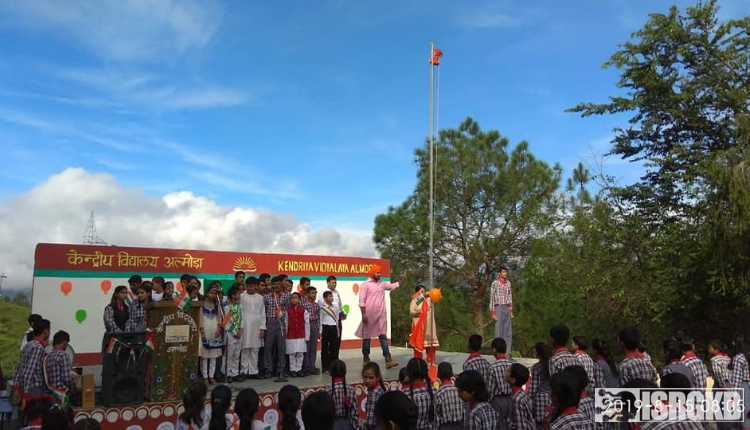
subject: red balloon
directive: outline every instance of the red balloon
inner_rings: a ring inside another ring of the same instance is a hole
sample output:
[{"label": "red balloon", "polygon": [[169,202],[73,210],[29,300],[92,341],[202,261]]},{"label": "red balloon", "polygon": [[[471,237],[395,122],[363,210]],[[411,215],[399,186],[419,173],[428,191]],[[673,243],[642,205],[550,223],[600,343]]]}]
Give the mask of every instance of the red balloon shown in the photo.
[{"label": "red balloon", "polygon": [[100,284],[100,288],[103,293],[103,294],[107,295],[109,291],[112,287],[112,285],[111,281],[107,280],[103,280]]},{"label": "red balloon", "polygon": [[72,290],[72,283],[69,281],[63,281],[60,285],[60,290],[64,296],[67,296]]}]

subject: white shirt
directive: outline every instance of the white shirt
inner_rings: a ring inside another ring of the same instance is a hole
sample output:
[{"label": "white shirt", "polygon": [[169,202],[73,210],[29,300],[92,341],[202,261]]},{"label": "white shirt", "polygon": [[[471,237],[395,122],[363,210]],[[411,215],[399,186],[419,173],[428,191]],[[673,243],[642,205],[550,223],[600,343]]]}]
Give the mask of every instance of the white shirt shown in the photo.
[{"label": "white shirt", "polygon": [[[337,315],[342,314],[342,308],[341,299],[338,290],[332,290],[328,289],[325,291],[331,291],[333,295],[333,302],[332,304],[335,310]],[[325,301],[321,293],[321,297],[318,299],[318,303],[321,308],[325,305]]]},{"label": "white shirt", "polygon": [[333,304],[331,307],[336,317],[334,319],[325,309],[329,306],[324,303],[320,305],[320,317],[321,325],[338,326],[338,318],[339,314],[336,310],[335,306]]}]

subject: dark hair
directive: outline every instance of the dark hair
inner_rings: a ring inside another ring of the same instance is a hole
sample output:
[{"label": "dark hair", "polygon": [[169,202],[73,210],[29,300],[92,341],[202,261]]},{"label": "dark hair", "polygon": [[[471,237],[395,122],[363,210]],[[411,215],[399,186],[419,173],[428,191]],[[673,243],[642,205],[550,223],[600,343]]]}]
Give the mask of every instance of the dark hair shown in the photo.
[{"label": "dark hair", "polygon": [[375,362],[370,361],[370,362],[365,363],[362,369],[362,375],[364,378],[364,373],[368,370],[372,371],[379,382],[379,384],[383,390],[386,390],[381,371],[379,365]]},{"label": "dark hair", "polygon": [[259,279],[261,282],[267,280],[271,278],[271,275],[268,273],[262,273],[259,277]]},{"label": "dark hair", "polygon": [[612,358],[608,343],[602,339],[592,339],[592,347],[596,354],[600,355],[605,361],[609,367],[611,372],[616,376],[618,375],[618,370]]},{"label": "dark hair", "polygon": [[136,274],[129,277],[131,278],[128,279],[128,283],[140,283],[142,282],[142,278],[140,275]]},{"label": "dark hair", "polygon": [[100,423],[96,419],[90,418],[85,418],[76,422],[72,429],[77,430],[100,430],[101,428]]},{"label": "dark hair", "polygon": [[478,334],[474,334],[469,337],[468,342],[468,347],[469,351],[474,352],[479,352],[481,349],[482,344],[483,340],[482,336]]},{"label": "dark hair", "polygon": [[634,327],[626,327],[621,330],[618,335],[619,340],[622,342],[626,349],[631,350],[637,350],[641,344],[641,340],[640,333],[638,329]]},{"label": "dark hair", "polygon": [[299,285],[301,285],[307,282],[308,283],[310,283],[310,278],[306,277],[301,277],[299,280]]},{"label": "dark hair", "polygon": [[688,393],[691,389],[692,385],[688,377],[683,374],[674,372],[663,376],[660,378],[661,388],[668,389],[674,389],[682,391]]},{"label": "dark hair", "polygon": [[211,393],[211,414],[209,426],[209,430],[226,430],[226,418],[225,416],[230,407],[232,398],[231,389],[225,385],[219,385],[214,387]]},{"label": "dark hair", "polygon": [[502,337],[498,337],[493,339],[492,345],[495,352],[495,353],[499,354],[503,354],[507,352],[507,344],[505,340],[506,339],[500,338]]},{"label": "dark hair", "polygon": [[335,411],[334,403],[329,393],[325,391],[317,391],[306,397],[302,404],[301,410],[302,420],[306,430],[330,430],[334,429]]},{"label": "dark hair", "polygon": [[116,287],[111,297],[110,304],[110,305],[114,306],[117,299],[118,294],[123,291],[126,292],[128,291],[128,287],[126,286],[121,285]]},{"label": "dark hair", "polygon": [[541,380],[544,382],[548,382],[550,378],[549,369],[549,360],[551,356],[551,352],[550,348],[547,343],[541,342],[537,342],[534,347],[536,355],[539,361],[539,365],[541,369]]},{"label": "dark hair", "polygon": [[243,275],[244,277],[245,273],[244,271],[236,271],[234,275],[235,280],[238,276]]},{"label": "dark hair", "polygon": [[237,284],[235,284],[229,289],[228,293],[228,297],[230,297],[234,295],[235,294],[240,292],[238,287]]},{"label": "dark hair", "polygon": [[29,326],[33,328],[34,323],[38,321],[42,320],[42,316],[38,314],[30,314],[27,320]]},{"label": "dark hair", "polygon": [[206,384],[201,380],[197,380],[191,383],[183,395],[182,399],[184,410],[180,415],[179,418],[183,423],[188,424],[194,423],[199,427],[201,427],[203,423],[203,419],[202,414],[204,407],[207,390]]},{"label": "dark hair", "polygon": [[567,372],[564,370],[551,376],[550,382],[552,397],[552,402],[557,405],[557,411],[550,421],[553,422],[559,417],[562,411],[570,407],[578,407],[580,396],[579,383],[573,372]]},{"label": "dark hair", "polygon": [[573,336],[573,341],[576,345],[579,350],[584,351],[588,351],[588,344],[587,339],[583,336]]},{"label": "dark hair", "polygon": [[290,298],[290,299],[295,296],[297,296],[298,300],[302,301],[302,296],[298,292],[294,292],[289,296]]},{"label": "dark hair", "polygon": [[51,402],[46,398],[38,398],[36,399],[29,400],[24,411],[25,418],[29,422],[43,417],[50,408]]},{"label": "dark hair", "polygon": [[259,408],[260,401],[257,392],[251,388],[247,388],[240,391],[235,401],[234,407],[234,411],[240,419],[240,425],[239,430],[252,430],[252,425]]},{"label": "dark hair", "polygon": [[247,285],[259,285],[260,282],[258,278],[253,276],[249,276],[251,277],[246,278],[245,283]]},{"label": "dark hair", "polygon": [[72,410],[61,408],[58,404],[53,404],[42,414],[42,429],[49,430],[68,430],[72,421]]},{"label": "dark hair", "polygon": [[317,292],[317,291],[316,287],[312,286],[309,286],[304,290],[305,294],[309,294],[309,293],[314,291]]},{"label": "dark hair", "polygon": [[515,382],[514,386],[521,387],[528,381],[529,377],[529,371],[527,367],[519,363],[513,363],[510,368],[510,376],[514,378]]},{"label": "dark hair", "polygon": [[180,276],[180,282],[184,282],[185,283],[189,282],[192,278],[192,275],[188,274],[184,274]]},{"label": "dark hair", "polygon": [[159,283],[163,285],[165,283],[165,279],[161,276],[156,276],[152,278],[152,283]]},{"label": "dark hair", "polygon": [[577,384],[576,386],[579,393],[582,393],[586,388],[590,382],[588,376],[585,369],[581,365],[567,366],[563,371],[566,371],[570,373]]},{"label": "dark hair", "polygon": [[326,278],[326,282],[329,282],[333,280],[337,280],[336,276],[330,275]]},{"label": "dark hair", "polygon": [[675,360],[679,360],[682,356],[682,350],[681,346],[677,340],[673,339],[668,339],[663,342],[663,349],[665,357],[665,361],[667,364]]},{"label": "dark hair", "polygon": [[406,367],[402,367],[399,371],[398,379],[401,384],[404,385],[410,383],[408,371]]},{"label": "dark hair", "polygon": [[284,280],[284,278],[278,275],[271,278],[271,282],[272,284],[276,284]]},{"label": "dark hair", "polygon": [[427,412],[430,422],[435,422],[435,410],[434,405],[435,403],[434,394],[432,386],[432,382],[429,377],[429,367],[425,360],[418,358],[411,358],[407,364],[407,368],[410,380],[412,383],[410,389],[410,396],[414,401],[414,381],[419,380],[424,380],[428,392],[430,396],[430,404]]},{"label": "dark hair", "polygon": [[279,410],[282,414],[281,425],[281,430],[295,430],[299,428],[296,416],[297,412],[300,408],[301,404],[301,395],[300,391],[297,387],[290,385],[286,385],[278,392],[278,406]]},{"label": "dark hair", "polygon": [[[339,359],[337,359],[330,364],[329,371],[332,380],[331,383],[331,392],[334,392],[335,386],[334,379],[339,378],[343,379],[345,405],[344,405],[347,410],[352,407],[349,399],[348,392],[349,388],[346,382],[346,376],[347,370],[345,362]],[[334,403],[335,405],[335,398]]]},{"label": "dark hair", "polygon": [[326,290],[323,294],[323,298],[326,298],[333,295],[331,291],[330,290]]},{"label": "dark hair", "polygon": [[741,354],[745,354],[745,345],[744,336],[738,334],[728,345],[728,352],[732,359],[728,367],[728,368],[733,371],[736,360],[736,357]]},{"label": "dark hair", "polygon": [[438,364],[437,374],[439,379],[442,380],[450,379],[454,376],[452,366],[449,362],[442,362]]},{"label": "dark hair", "polygon": [[33,328],[33,333],[34,337],[41,335],[45,330],[50,330],[51,324],[49,320],[45,319],[42,318],[36,322]]},{"label": "dark hair", "polygon": [[716,350],[720,352],[726,352],[726,347],[723,341],[722,341],[718,339],[711,339],[708,344],[708,345],[712,347]]},{"label": "dark hair", "polygon": [[383,394],[378,400],[375,406],[375,411],[376,423],[382,425],[388,423],[392,423],[398,430],[415,430],[418,419],[418,410],[416,405],[410,398],[400,391],[390,391]]},{"label": "dark hair", "polygon": [[66,332],[61,330],[57,332],[56,332],[54,336],[53,337],[53,345],[58,345],[63,342],[69,342],[70,340],[70,335]]},{"label": "dark hair", "polygon": [[420,291],[421,290],[426,290],[426,287],[420,284],[417,284],[415,287],[414,292],[416,293]]},{"label": "dark hair", "polygon": [[487,402],[489,399],[489,394],[486,385],[482,376],[477,370],[468,370],[461,373],[456,380],[455,386],[460,390],[470,393],[476,402]]},{"label": "dark hair", "polygon": [[562,325],[555,325],[550,329],[549,334],[553,341],[553,346],[558,347],[564,347],[568,343],[570,332],[567,326],[560,324]]}]

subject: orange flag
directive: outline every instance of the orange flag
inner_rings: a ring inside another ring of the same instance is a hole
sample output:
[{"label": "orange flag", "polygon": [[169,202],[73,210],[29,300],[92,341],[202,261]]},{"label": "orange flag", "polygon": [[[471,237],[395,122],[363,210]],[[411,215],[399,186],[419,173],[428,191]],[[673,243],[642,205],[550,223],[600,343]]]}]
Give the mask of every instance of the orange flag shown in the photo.
[{"label": "orange flag", "polygon": [[441,50],[437,48],[433,48],[432,55],[430,62],[433,66],[438,66],[440,63],[440,59],[443,55],[442,51]]}]

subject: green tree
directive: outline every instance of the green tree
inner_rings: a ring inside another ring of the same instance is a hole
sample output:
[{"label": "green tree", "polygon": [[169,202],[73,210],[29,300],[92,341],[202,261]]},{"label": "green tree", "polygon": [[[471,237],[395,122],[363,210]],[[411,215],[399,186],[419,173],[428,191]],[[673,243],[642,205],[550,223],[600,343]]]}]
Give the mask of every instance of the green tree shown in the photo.
[{"label": "green tree", "polygon": [[[611,154],[630,160],[645,160],[646,172],[640,180],[629,186],[607,188],[603,197],[611,228],[599,230],[615,239],[586,262],[592,269],[629,248],[632,253],[618,263],[614,261],[610,272],[621,270],[637,276],[634,283],[649,291],[639,319],[652,329],[678,326],[690,328],[700,339],[736,331],[738,318],[747,312],[750,302],[750,245],[748,183],[748,116],[750,108],[750,18],[719,22],[717,1],[712,0],[681,11],[673,6],[667,14],[654,14],[638,32],[614,54],[606,65],[621,70],[619,87],[625,90],[605,103],[581,103],[570,110],[584,115],[629,114],[628,125],[616,129]],[[610,284],[609,289],[638,297],[638,291]],[[593,236],[580,243],[597,250],[597,237]],[[577,267],[577,276],[585,272],[584,267]]]},{"label": "green tree", "polygon": [[[477,277],[479,267],[487,256],[496,267],[501,263],[519,266],[528,255],[534,238],[551,227],[557,216],[559,183],[561,174],[559,166],[551,167],[533,156],[525,141],[510,149],[508,140],[495,131],[482,131],[474,120],[468,118],[456,129],[442,130],[436,143],[435,214],[435,258],[436,284],[457,289],[446,294],[459,303],[462,296],[467,306],[438,306],[438,327],[442,330],[459,330],[464,339],[467,333],[482,329],[488,325],[488,297],[489,277]],[[375,219],[374,241],[382,256],[393,260],[394,270],[412,274],[411,278],[426,278],[428,261],[429,233],[428,229],[429,153],[423,148],[416,151],[418,181],[414,192],[399,207],[392,207]],[[408,298],[407,291],[394,294],[394,304],[401,306]],[[467,321],[467,312],[474,317],[462,326],[450,322],[461,311],[460,319]],[[394,322],[397,334],[407,329],[408,323]]]}]

